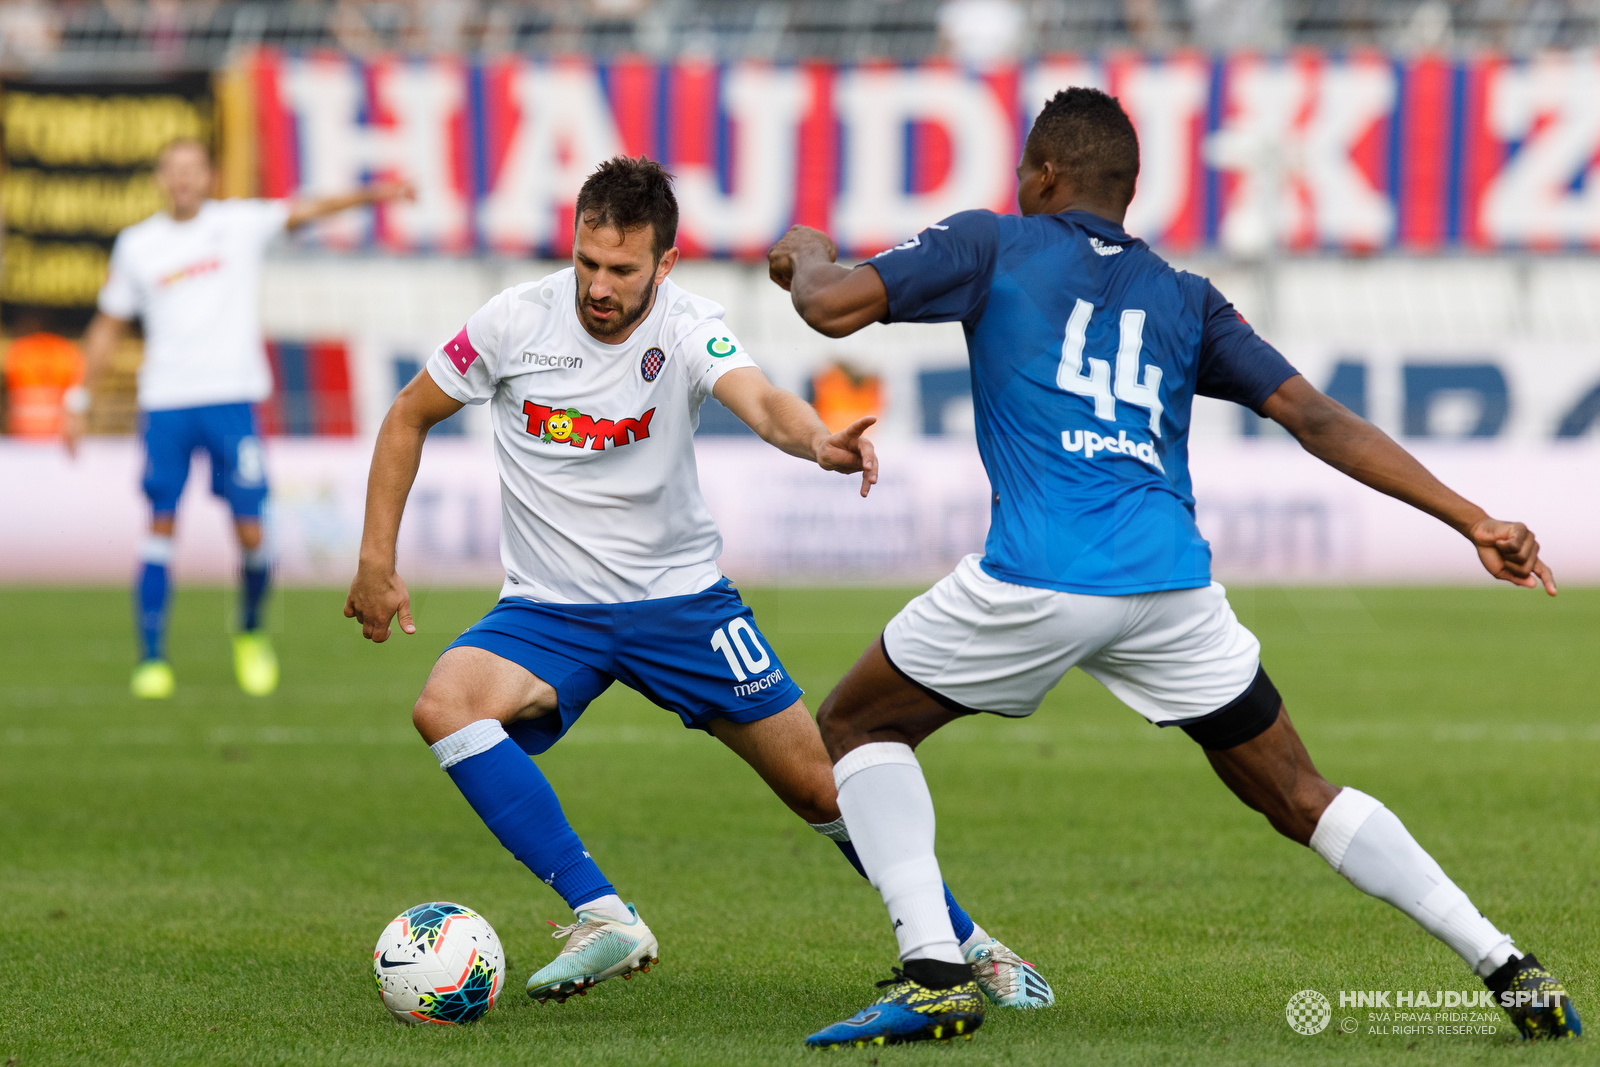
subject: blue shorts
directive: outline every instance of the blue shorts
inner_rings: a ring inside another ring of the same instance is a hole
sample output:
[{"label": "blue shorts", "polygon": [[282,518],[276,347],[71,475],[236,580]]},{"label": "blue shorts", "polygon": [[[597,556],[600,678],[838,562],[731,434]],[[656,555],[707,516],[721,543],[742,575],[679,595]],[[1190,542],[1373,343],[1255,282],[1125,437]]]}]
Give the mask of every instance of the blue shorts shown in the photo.
[{"label": "blue shorts", "polygon": [[156,515],[173,515],[186,482],[193,453],[203,449],[210,457],[213,494],[227,500],[236,518],[259,518],[268,491],[262,449],[251,404],[238,403],[141,412],[141,427],[147,456],[142,485]]},{"label": "blue shorts", "polygon": [[659,705],[678,714],[686,727],[705,730],[715,718],[744,723],[776,715],[800,699],[802,692],[777,659],[730,581],[723,579],[707,589],[690,595],[620,604],[552,604],[508,596],[448,647],[478,647],[522,666],[557,690],[557,712],[506,726],[507,732],[528,754],[547,751],[574,725],[589,704],[617,680]]}]

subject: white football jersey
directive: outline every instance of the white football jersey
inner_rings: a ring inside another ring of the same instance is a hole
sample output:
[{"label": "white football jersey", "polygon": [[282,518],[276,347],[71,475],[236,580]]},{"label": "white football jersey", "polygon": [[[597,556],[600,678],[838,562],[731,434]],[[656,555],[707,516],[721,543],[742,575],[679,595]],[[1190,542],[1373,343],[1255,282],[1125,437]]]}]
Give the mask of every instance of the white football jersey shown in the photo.
[{"label": "white football jersey", "polygon": [[505,290],[477,311],[458,335],[435,351],[426,368],[443,392],[467,404],[489,403],[503,496],[501,554],[507,576],[501,595],[558,603],[620,603],[693,594],[719,581],[720,535],[700,492],[693,443],[701,405],[723,373],[755,364],[722,321],[723,307],[687,293],[669,279],[658,288],[650,311],[624,344],[609,346],[587,333],[576,314],[576,272],[571,267],[542,279]]},{"label": "white football jersey", "polygon": [[181,223],[162,212],[123,230],[115,242],[107,280],[98,297],[99,310],[120,319],[143,318],[145,353],[138,375],[138,405],[146,411],[265,400],[272,394],[272,377],[266,357],[259,317],[259,283],[266,244],[283,231],[290,212],[287,201],[249,200],[207,200],[194,218]]}]

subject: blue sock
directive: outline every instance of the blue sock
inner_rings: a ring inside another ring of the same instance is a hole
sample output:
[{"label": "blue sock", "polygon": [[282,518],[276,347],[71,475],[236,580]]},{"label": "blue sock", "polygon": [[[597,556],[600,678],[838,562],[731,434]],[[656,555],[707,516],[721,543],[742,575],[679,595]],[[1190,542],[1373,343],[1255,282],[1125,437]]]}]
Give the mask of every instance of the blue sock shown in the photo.
[{"label": "blue sock", "polygon": [[944,888],[945,902],[958,944],[964,944],[968,938],[972,935],[975,925],[973,921],[955,899],[949,887],[945,883]]},{"label": "blue sock", "polygon": [[241,572],[240,600],[241,610],[241,631],[254,632],[260,628],[261,607],[268,589],[270,576],[270,559],[264,547],[245,552]]},{"label": "blue sock", "polygon": [[135,588],[135,608],[136,624],[140,636],[144,660],[164,659],[164,641],[169,582],[168,569],[172,551],[172,538],[152,535],[145,539],[140,552],[142,563]]},{"label": "blue sock", "polygon": [[[956,900],[946,883],[944,890],[946,905],[958,943],[964,943],[974,930],[975,924]],[[852,843],[848,841],[835,841],[841,852],[863,878],[867,876]]]},{"label": "blue sock", "polygon": [[835,843],[841,852],[859,874],[864,878],[868,878],[852,842],[847,840],[843,841],[835,840]]},{"label": "blue sock", "polygon": [[507,738],[487,750],[447,766],[447,773],[498,840],[519,860],[574,908],[615,891],[586,851],[579,837],[568,823],[553,790],[537,766],[515,742]]}]

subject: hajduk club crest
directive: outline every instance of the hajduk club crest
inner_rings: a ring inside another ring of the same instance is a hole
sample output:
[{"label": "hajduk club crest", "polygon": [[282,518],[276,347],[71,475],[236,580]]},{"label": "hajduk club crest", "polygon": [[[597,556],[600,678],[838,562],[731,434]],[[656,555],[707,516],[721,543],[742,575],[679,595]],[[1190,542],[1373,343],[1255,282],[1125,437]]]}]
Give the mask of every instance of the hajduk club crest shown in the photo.
[{"label": "hajduk club crest", "polygon": [[663,351],[657,347],[651,347],[644,353],[641,363],[641,375],[645,381],[652,382],[656,380],[664,365],[665,357]]}]

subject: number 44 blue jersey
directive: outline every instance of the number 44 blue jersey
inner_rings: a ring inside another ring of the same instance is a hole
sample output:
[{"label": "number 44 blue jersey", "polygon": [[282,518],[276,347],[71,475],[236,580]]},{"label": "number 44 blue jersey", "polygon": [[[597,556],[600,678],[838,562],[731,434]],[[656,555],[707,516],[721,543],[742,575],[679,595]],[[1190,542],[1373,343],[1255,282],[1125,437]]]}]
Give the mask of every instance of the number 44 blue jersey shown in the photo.
[{"label": "number 44 blue jersey", "polygon": [[968,343],[979,449],[994,491],[984,570],[1010,583],[1091,594],[1117,595],[1205,586],[1210,582],[1210,551],[1195,522],[1186,446],[1194,394],[1238,402],[1256,410],[1295,370],[1244,321],[1206,278],[1176,270],[1117,224],[1083,211],[1021,217],[973,211],[956,214],[870,261],[887,287],[890,321],[963,322]]}]

